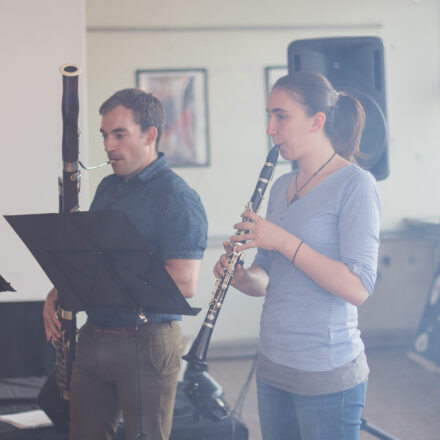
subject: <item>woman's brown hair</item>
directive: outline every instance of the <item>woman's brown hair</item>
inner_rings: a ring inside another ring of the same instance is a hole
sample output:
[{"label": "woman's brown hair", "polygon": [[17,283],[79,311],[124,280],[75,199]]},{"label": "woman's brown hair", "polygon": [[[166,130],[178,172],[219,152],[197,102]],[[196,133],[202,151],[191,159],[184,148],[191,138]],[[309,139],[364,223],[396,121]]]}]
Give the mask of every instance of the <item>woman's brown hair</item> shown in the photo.
[{"label": "woman's brown hair", "polygon": [[324,130],[331,142],[336,153],[350,161],[355,161],[356,156],[362,156],[359,150],[361,136],[365,123],[365,113],[359,101],[354,97],[344,92],[337,92],[329,81],[322,75],[311,72],[297,72],[280,78],[272,87],[282,89],[293,94],[293,98],[303,105],[308,116],[312,116],[318,112],[323,112],[326,116]]}]

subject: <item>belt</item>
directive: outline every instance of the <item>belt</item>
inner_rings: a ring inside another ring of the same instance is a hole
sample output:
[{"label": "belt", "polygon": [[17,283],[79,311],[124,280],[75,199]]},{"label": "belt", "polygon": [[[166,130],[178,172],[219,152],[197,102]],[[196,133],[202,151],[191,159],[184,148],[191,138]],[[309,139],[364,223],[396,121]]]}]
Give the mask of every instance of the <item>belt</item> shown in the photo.
[{"label": "belt", "polygon": [[[124,338],[131,338],[136,336],[136,327],[127,327],[107,328],[94,327],[94,325],[92,328],[95,336],[103,336],[107,335],[118,336]],[[147,324],[140,324],[142,325],[138,325],[138,327],[142,327],[146,325]]]},{"label": "belt", "polygon": [[[108,328],[96,327],[91,325],[95,337],[96,336],[106,336],[104,335],[118,336],[124,338],[132,338],[136,336],[136,326],[122,327]],[[158,323],[152,322],[153,323],[148,322],[139,324],[138,327],[139,328],[156,324],[169,324],[173,322],[171,321],[156,322]]]}]

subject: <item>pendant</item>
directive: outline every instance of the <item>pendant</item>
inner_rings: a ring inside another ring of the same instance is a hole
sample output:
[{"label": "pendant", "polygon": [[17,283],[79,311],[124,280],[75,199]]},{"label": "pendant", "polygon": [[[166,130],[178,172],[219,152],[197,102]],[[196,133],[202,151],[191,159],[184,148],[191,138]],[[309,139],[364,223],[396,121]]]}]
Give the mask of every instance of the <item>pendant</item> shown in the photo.
[{"label": "pendant", "polygon": [[298,200],[300,198],[297,192],[292,199],[290,203],[291,204]]}]

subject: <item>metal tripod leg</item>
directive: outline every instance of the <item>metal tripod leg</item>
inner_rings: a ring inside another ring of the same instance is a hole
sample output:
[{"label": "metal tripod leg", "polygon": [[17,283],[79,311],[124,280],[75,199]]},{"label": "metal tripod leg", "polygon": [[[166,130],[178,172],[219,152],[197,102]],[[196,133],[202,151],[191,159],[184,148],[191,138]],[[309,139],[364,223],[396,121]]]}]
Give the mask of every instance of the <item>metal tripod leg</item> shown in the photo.
[{"label": "metal tripod leg", "polygon": [[363,418],[361,418],[361,427],[360,429],[365,431],[371,434],[380,439],[385,440],[400,440],[395,437],[393,437],[378,428],[374,427],[373,425],[369,424],[367,420]]},{"label": "metal tripod leg", "polygon": [[144,414],[143,409],[142,389],[141,376],[140,352],[139,347],[138,321],[138,313],[136,313],[135,337],[136,347],[137,374],[138,388],[139,410],[140,411],[141,431],[135,434],[135,439],[139,439],[144,440],[147,438],[145,430]]}]

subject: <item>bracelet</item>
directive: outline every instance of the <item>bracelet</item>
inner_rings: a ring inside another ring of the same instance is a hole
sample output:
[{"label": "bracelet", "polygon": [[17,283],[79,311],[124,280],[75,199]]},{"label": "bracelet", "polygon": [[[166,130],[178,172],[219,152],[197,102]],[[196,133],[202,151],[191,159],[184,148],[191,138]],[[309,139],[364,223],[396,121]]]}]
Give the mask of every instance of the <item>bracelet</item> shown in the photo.
[{"label": "bracelet", "polygon": [[296,249],[292,258],[292,260],[291,260],[293,265],[295,265],[295,259],[297,255],[300,248],[304,242],[301,240]]}]

